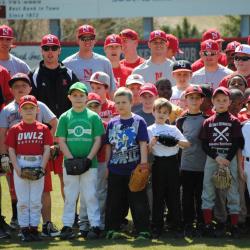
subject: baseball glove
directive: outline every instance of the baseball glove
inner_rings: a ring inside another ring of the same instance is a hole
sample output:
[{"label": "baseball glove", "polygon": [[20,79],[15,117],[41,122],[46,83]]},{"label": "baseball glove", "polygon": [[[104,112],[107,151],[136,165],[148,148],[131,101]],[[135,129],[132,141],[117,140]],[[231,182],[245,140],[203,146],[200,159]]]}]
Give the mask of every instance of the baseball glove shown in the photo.
[{"label": "baseball glove", "polygon": [[90,159],[86,158],[75,158],[71,159],[68,159],[64,160],[64,164],[66,171],[68,175],[80,175],[88,171],[92,164],[92,161]]},{"label": "baseball glove", "polygon": [[9,157],[7,154],[3,154],[2,156],[1,154],[1,162],[0,169],[0,173],[7,173],[11,172],[11,165]]},{"label": "baseball glove", "polygon": [[212,177],[212,179],[214,186],[218,189],[229,189],[231,185],[232,177],[230,171],[231,170],[227,167],[219,167],[217,171],[216,171]]},{"label": "baseball glove", "polygon": [[21,168],[21,177],[25,179],[32,180],[37,180],[43,177],[45,174],[44,170],[40,167],[23,167],[25,168]]},{"label": "baseball glove", "polygon": [[178,141],[175,137],[168,135],[159,135],[158,139],[158,143],[159,142],[165,146],[170,147],[176,146],[178,142]]},{"label": "baseball glove", "polygon": [[132,173],[129,182],[129,188],[131,192],[135,192],[142,191],[146,186],[148,182],[149,178],[150,172],[148,164],[138,164]]}]

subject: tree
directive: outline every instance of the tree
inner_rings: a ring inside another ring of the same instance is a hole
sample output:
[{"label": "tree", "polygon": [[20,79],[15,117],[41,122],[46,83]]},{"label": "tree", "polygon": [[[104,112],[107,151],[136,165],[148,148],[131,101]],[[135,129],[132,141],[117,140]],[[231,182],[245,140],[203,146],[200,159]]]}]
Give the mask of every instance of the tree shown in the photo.
[{"label": "tree", "polygon": [[221,26],[221,32],[223,37],[237,37],[241,36],[240,32],[240,28],[241,18],[240,16],[234,16],[228,15],[226,16],[226,20]]}]

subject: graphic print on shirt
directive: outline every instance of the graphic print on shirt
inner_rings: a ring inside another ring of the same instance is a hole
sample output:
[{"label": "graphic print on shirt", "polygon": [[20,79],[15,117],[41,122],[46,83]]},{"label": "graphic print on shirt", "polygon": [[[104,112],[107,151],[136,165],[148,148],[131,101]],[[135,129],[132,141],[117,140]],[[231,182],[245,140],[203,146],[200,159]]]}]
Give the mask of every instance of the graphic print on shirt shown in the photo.
[{"label": "graphic print on shirt", "polygon": [[29,143],[43,144],[44,142],[43,137],[44,133],[42,132],[19,132],[17,138],[17,144],[31,144]]},{"label": "graphic print on shirt", "polygon": [[230,137],[229,139],[231,132],[230,134],[230,129],[232,125],[231,123],[221,122],[215,122],[217,123],[213,123],[209,124],[209,128],[210,126],[213,130],[212,135],[212,141],[208,144],[213,147],[227,146],[231,146],[232,143],[231,142]]},{"label": "graphic print on shirt", "polygon": [[155,72],[155,79],[156,81],[163,77],[163,72]]},{"label": "graphic print on shirt", "polygon": [[91,76],[93,71],[91,70],[93,69],[83,69],[83,80],[85,81],[89,80]]}]

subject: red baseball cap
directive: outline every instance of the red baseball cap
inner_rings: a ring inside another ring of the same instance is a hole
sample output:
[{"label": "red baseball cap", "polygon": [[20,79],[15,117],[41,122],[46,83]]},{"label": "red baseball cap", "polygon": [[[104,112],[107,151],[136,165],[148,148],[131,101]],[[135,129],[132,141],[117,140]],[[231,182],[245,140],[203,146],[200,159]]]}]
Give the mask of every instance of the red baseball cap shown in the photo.
[{"label": "red baseball cap", "polygon": [[168,42],[167,37],[165,32],[161,30],[155,30],[154,32],[153,30],[150,34],[149,41],[150,42],[155,39],[159,38],[167,42]]},{"label": "red baseball cap", "polygon": [[121,47],[122,42],[121,37],[119,35],[115,34],[110,34],[112,35],[107,36],[104,43],[104,47],[106,47],[110,45],[120,45]]},{"label": "red baseball cap", "polygon": [[204,41],[201,44],[201,51],[213,51],[211,50],[219,51],[219,47],[218,43],[215,40],[209,39]]},{"label": "red baseball cap", "polygon": [[207,30],[207,31],[203,33],[202,37],[202,41],[208,40],[209,39],[214,40],[219,42],[223,42],[224,41],[221,37],[220,33],[215,29],[211,29]]},{"label": "red baseball cap", "polygon": [[88,94],[88,97],[87,104],[94,103],[102,104],[101,103],[101,99],[99,95],[93,92],[92,92]]},{"label": "red baseball cap", "polygon": [[32,105],[37,107],[38,105],[36,97],[32,95],[26,95],[22,97],[21,96],[19,104],[19,108],[21,108],[26,104],[32,104]]},{"label": "red baseball cap", "polygon": [[200,86],[196,85],[190,85],[185,91],[185,97],[191,94],[200,94],[203,98],[205,95],[202,90]]},{"label": "red baseball cap", "polygon": [[46,34],[48,35],[43,36],[41,43],[41,47],[46,46],[54,46],[52,45],[59,46],[60,48],[60,45],[61,47],[60,42],[57,36],[50,34]]},{"label": "red baseball cap", "polygon": [[16,74],[12,76],[8,83],[9,83],[9,86],[12,87],[12,86],[16,81],[20,80],[24,81],[30,85],[31,87],[31,83],[30,79],[27,74],[21,73],[16,73]]},{"label": "red baseball cap", "polygon": [[212,98],[214,98],[216,94],[221,93],[225,94],[226,96],[230,96],[230,90],[227,88],[223,87],[219,87],[215,89],[213,93]]},{"label": "red baseball cap", "polygon": [[139,37],[137,32],[131,29],[125,29],[121,31],[119,35],[121,36],[119,37],[123,37],[128,38],[134,40],[139,40]]},{"label": "red baseball cap", "polygon": [[166,34],[167,39],[168,43],[168,48],[170,48],[175,52],[181,53],[181,54],[185,53],[179,48],[179,41],[177,37],[171,34]]},{"label": "red baseball cap", "polygon": [[148,93],[154,96],[157,96],[158,95],[158,91],[155,85],[151,83],[146,83],[143,85],[142,86],[139,93],[140,96],[145,93]]},{"label": "red baseball cap", "polygon": [[233,42],[228,43],[226,47],[225,52],[234,52],[237,46],[238,46],[242,43],[240,43],[236,41],[231,41]]},{"label": "red baseball cap", "polygon": [[93,26],[89,25],[85,24],[87,25],[83,25],[78,28],[77,34],[78,38],[85,35],[89,35],[96,36],[96,34],[95,30]]},{"label": "red baseball cap", "polygon": [[11,38],[11,39],[14,38],[13,31],[14,30],[10,27],[6,25],[1,25],[0,28],[0,37]]}]

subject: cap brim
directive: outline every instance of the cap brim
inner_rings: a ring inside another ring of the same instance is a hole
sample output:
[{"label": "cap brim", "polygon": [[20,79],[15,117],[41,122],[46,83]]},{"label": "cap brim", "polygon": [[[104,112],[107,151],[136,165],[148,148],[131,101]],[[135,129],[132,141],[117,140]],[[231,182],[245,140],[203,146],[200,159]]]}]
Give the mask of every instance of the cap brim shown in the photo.
[{"label": "cap brim", "polygon": [[100,105],[101,105],[101,102],[97,100],[88,100],[87,103],[87,105],[92,103],[96,103]]},{"label": "cap brim", "polygon": [[225,94],[226,96],[230,96],[230,92],[229,92],[219,89],[220,90],[216,90],[213,94],[212,97],[213,97],[219,93]]},{"label": "cap brim", "polygon": [[145,93],[148,93],[152,95],[153,96],[158,96],[156,94],[149,90],[145,90],[141,91],[139,95],[141,96],[142,95]]},{"label": "cap brim", "polygon": [[41,47],[46,46],[56,46],[60,47],[60,45],[56,43],[48,43],[44,44],[41,44]]},{"label": "cap brim", "polygon": [[107,45],[104,45],[104,47],[108,47],[113,45],[117,45],[122,46],[120,43],[111,43]]},{"label": "cap brim", "polygon": [[95,37],[96,35],[94,33],[90,32],[86,32],[84,33],[78,34],[78,38],[80,38],[82,36],[87,35],[91,35]]},{"label": "cap brim", "polygon": [[177,52],[180,54],[184,54],[184,51],[179,48],[178,48]]},{"label": "cap brim", "polygon": [[205,97],[205,94],[202,92],[193,91],[191,92],[185,93],[184,95],[185,97],[191,94],[198,94],[202,96],[203,97]]},{"label": "cap brim", "polygon": [[192,72],[192,70],[190,69],[178,69],[171,71],[173,72],[177,72],[181,71]]},{"label": "cap brim", "polygon": [[74,89],[70,89],[68,93],[69,95],[73,92],[71,91],[77,90],[81,92],[86,94],[87,96],[88,94],[88,92],[82,89],[78,88],[72,88]]},{"label": "cap brim", "polygon": [[20,80],[25,82],[31,86],[31,82],[27,79],[22,77],[18,78],[16,78],[9,80],[9,86],[12,87],[12,86],[16,81]]},{"label": "cap brim", "polygon": [[13,39],[15,37],[11,36],[2,36],[0,35],[1,38],[8,38]]},{"label": "cap brim", "polygon": [[24,105],[29,104],[34,105],[32,106],[38,107],[38,105],[33,102],[29,101],[22,103],[20,106],[21,109]]},{"label": "cap brim", "polygon": [[225,40],[221,38],[216,40],[218,42],[224,42]]},{"label": "cap brim", "polygon": [[156,39],[160,39],[164,41],[168,44],[169,44],[168,40],[158,36],[159,37],[154,37],[154,38],[149,40],[149,42],[150,42]]},{"label": "cap brim", "polygon": [[88,80],[85,82],[94,83],[95,83],[107,86],[109,87],[109,85],[105,83],[95,80]]},{"label": "cap brim", "polygon": [[144,83],[139,81],[134,80],[132,81],[126,82],[126,86],[128,86],[134,84],[144,85]]}]

